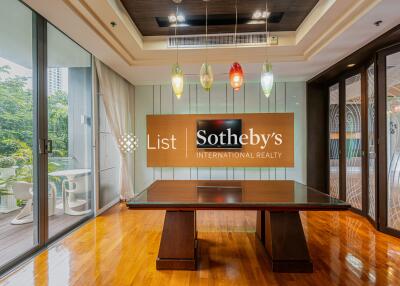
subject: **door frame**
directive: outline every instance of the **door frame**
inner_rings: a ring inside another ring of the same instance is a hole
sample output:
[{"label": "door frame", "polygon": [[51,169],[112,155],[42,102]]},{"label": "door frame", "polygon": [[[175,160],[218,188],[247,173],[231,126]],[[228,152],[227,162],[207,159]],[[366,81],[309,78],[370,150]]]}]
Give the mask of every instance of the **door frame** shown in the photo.
[{"label": "door frame", "polygon": [[387,200],[388,196],[387,171],[387,141],[386,126],[387,118],[386,114],[387,106],[386,101],[387,95],[386,91],[387,87],[386,80],[387,79],[386,72],[386,60],[387,56],[400,52],[400,44],[396,44],[377,51],[377,69],[378,77],[376,82],[378,85],[378,131],[377,129],[378,137],[378,153],[380,154],[379,159],[378,180],[379,212],[379,218],[378,229],[383,232],[399,237],[400,237],[400,230],[398,230],[388,227],[387,221],[388,209],[387,210],[388,205]]}]

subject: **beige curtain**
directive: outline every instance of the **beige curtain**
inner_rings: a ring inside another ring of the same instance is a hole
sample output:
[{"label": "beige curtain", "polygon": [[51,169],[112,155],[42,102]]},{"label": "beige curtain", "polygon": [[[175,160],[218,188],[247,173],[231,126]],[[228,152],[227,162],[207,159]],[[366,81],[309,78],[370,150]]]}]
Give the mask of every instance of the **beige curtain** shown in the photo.
[{"label": "beige curtain", "polygon": [[[134,86],[128,82],[107,66],[97,59],[95,59],[96,72],[98,76],[100,93],[102,94],[107,118],[113,135],[115,144],[120,141],[122,137],[130,134],[134,134]],[[122,200],[128,200],[134,196],[133,181],[133,154],[119,149],[120,153],[120,176],[119,180],[120,184],[120,196]]]}]

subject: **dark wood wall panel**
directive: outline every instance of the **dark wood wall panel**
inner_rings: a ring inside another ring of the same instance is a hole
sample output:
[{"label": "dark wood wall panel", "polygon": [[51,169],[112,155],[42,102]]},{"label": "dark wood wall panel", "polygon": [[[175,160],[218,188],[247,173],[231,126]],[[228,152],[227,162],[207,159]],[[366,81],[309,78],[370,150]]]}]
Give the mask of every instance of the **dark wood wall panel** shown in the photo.
[{"label": "dark wood wall panel", "polygon": [[327,142],[328,126],[327,113],[328,115],[328,100],[327,89],[324,85],[310,84],[307,84],[307,130],[304,131],[307,132],[307,185],[323,192],[328,193],[327,175],[328,173],[328,146]]}]

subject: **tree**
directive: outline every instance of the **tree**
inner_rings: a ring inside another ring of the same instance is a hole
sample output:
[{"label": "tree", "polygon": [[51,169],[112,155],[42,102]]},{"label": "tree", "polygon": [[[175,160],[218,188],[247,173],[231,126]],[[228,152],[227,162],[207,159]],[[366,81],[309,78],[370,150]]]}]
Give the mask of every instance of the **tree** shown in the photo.
[{"label": "tree", "polygon": [[[10,66],[2,66],[0,69],[0,156],[14,158],[20,166],[32,163],[33,129],[33,105],[32,90],[26,88],[28,78],[16,76],[10,77]],[[59,91],[47,97],[49,114],[48,116],[49,126],[48,130],[50,138],[54,139],[54,146],[55,156],[63,157],[68,155],[68,102],[66,93]]]}]

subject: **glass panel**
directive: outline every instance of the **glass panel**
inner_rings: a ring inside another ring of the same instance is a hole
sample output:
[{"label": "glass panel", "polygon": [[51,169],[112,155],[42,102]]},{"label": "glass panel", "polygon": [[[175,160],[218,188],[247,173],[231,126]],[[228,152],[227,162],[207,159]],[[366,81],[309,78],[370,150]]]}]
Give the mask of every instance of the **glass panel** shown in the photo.
[{"label": "glass panel", "polygon": [[375,192],[376,188],[375,184],[376,168],[376,156],[375,133],[375,82],[374,76],[375,68],[373,63],[367,70],[368,111],[368,166],[369,170],[368,179],[368,214],[372,219],[376,220],[375,207]]},{"label": "glass panel", "polygon": [[329,189],[330,195],[336,198],[339,198],[339,84],[335,84],[329,88],[329,169]]},{"label": "glass panel", "polygon": [[91,55],[51,25],[48,25],[48,44],[47,48],[48,52],[48,137],[52,140],[53,150],[49,157],[48,167],[49,173],[49,198],[49,237],[61,232],[66,228],[93,214],[92,158],[91,147],[92,130],[91,117]]},{"label": "glass panel", "polygon": [[388,219],[387,223],[389,227],[400,230],[400,151],[400,134],[399,130],[400,122],[400,52],[387,57],[386,65],[387,77],[387,151],[388,173],[388,211],[387,215]]},{"label": "glass panel", "polygon": [[33,122],[32,47],[32,12],[17,0],[2,0],[0,4],[0,258],[0,267],[29,250],[37,244],[36,215],[36,209],[32,206],[38,195],[33,191]]},{"label": "glass panel", "polygon": [[130,207],[153,208],[158,205],[162,205],[162,207],[193,208],[201,207],[205,205],[211,205],[215,208],[231,206],[240,206],[244,208],[257,206],[268,207],[278,206],[287,208],[304,209],[315,207],[322,207],[327,210],[337,208],[346,209],[351,206],[347,203],[341,201],[300,183],[291,180],[281,181],[209,181],[160,180],[155,182],[150,186],[141,192],[126,204]]},{"label": "glass panel", "polygon": [[346,87],[345,114],[346,152],[346,199],[355,209],[362,209],[362,182],[361,133],[361,78],[360,73],[347,79],[345,83]]}]

